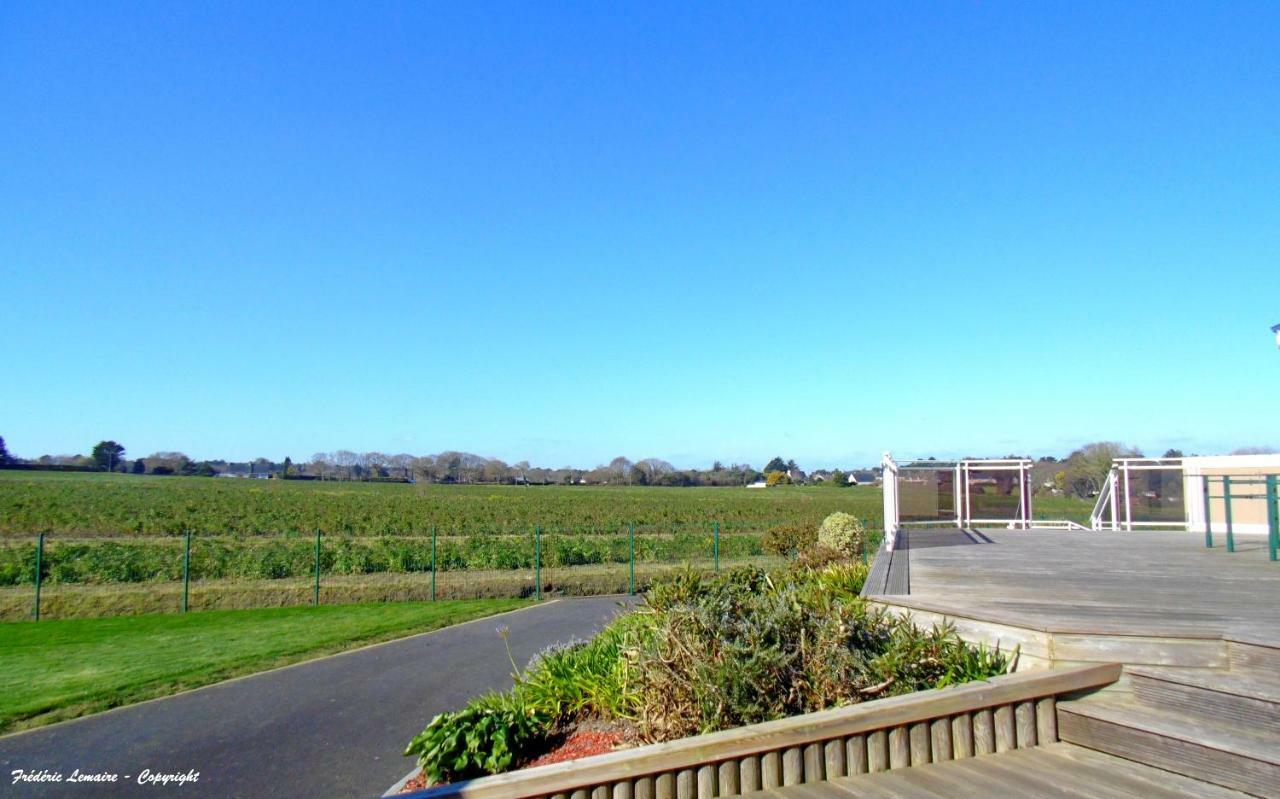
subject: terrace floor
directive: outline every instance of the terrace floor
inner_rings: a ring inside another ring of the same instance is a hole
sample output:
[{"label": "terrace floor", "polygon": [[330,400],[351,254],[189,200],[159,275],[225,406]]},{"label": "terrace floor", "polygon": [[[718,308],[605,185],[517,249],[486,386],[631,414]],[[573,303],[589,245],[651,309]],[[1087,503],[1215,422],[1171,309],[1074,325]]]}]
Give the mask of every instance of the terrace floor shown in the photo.
[{"label": "terrace floor", "polygon": [[1047,530],[910,530],[893,559],[893,575],[883,574],[884,582],[866,593],[890,608],[951,618],[964,629],[966,619],[995,633],[1002,627],[1026,632],[1010,634],[1010,642],[1031,644],[1023,649],[1047,659],[1124,660],[1117,651],[1100,651],[1098,658],[1062,658],[1052,646],[1055,637],[1076,642],[1080,636],[1183,640],[1232,640],[1280,646],[1280,563],[1269,561],[1265,536],[1237,536],[1235,552],[1228,553],[1220,540],[1213,549],[1205,548],[1202,535],[1183,532],[1106,532]]}]

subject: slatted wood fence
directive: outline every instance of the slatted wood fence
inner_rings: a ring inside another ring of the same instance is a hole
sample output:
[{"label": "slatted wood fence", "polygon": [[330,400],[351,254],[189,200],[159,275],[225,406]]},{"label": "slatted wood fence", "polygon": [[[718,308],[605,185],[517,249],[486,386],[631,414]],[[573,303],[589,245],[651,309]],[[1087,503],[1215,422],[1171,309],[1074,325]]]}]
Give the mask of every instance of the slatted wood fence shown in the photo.
[{"label": "slatted wood fence", "polygon": [[713,799],[773,788],[1024,748],[1057,741],[1055,698],[1114,683],[1121,674],[1120,664],[1104,664],[1054,671],[1025,672],[943,689],[932,690],[530,769],[440,787],[408,795],[416,799],[482,799],[551,797],[555,799]]}]

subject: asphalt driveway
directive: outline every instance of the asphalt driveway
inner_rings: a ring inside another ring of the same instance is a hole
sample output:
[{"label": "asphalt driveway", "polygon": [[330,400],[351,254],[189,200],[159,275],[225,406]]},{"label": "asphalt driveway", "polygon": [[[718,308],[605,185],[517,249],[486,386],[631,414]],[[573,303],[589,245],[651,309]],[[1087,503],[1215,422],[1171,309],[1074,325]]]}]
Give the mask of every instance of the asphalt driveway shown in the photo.
[{"label": "asphalt driveway", "polygon": [[[536,652],[553,643],[589,636],[633,598],[617,596],[567,599],[206,687],[195,691],[0,738],[0,797],[112,796],[259,797],[376,797],[413,767],[412,759],[401,756],[404,747],[435,713],[456,708],[479,692],[511,686],[511,666],[498,628],[509,628],[511,649],[522,668]],[[198,772],[198,781],[138,784],[143,771],[174,776]],[[63,782],[13,782],[15,771],[61,773]],[[116,774],[117,782],[70,782],[76,769],[80,775]]]}]

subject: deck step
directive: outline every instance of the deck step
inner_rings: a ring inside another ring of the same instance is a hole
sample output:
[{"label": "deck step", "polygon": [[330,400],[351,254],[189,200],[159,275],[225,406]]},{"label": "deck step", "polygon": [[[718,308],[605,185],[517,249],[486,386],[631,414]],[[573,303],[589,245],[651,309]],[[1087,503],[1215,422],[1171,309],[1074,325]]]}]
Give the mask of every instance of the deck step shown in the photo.
[{"label": "deck step", "polygon": [[1270,730],[1280,746],[1280,675],[1272,676],[1264,673],[1149,667],[1131,667],[1126,670],[1133,695],[1144,704],[1167,708],[1251,729]]},{"label": "deck step", "polygon": [[1280,798],[1280,748],[1274,733],[1171,708],[1149,706],[1137,696],[1098,693],[1084,698],[1058,704],[1058,728],[1060,740],[1258,796]]},{"label": "deck step", "polygon": [[1240,793],[1063,742],[997,754],[917,766],[817,783],[772,789],[748,795],[754,799],[850,799],[857,796],[866,799],[987,799],[992,796],[1013,797],[1064,797],[1068,799],[1186,799],[1193,796],[1208,799],[1244,799]]}]

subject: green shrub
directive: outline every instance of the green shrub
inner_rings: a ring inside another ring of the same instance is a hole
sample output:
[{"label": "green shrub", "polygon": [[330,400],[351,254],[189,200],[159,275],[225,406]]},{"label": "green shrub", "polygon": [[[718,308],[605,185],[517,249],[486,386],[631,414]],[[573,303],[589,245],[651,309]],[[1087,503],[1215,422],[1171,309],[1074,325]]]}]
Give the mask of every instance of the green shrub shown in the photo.
[{"label": "green shrub", "polygon": [[817,532],[817,545],[822,548],[837,552],[846,557],[855,557],[865,550],[865,531],[861,522],[850,514],[837,511],[824,519]]},{"label": "green shrub", "polygon": [[739,568],[713,576],[687,568],[655,582],[643,607],[614,621],[590,642],[553,647],[534,658],[508,694],[482,696],[457,713],[439,715],[409,747],[433,782],[462,779],[517,767],[553,735],[584,719],[600,719],[631,724],[642,741],[661,741],[1000,674],[1008,667],[1003,653],[965,645],[948,626],[919,631],[906,620],[879,613],[858,598],[869,568],[863,563],[845,561],[818,569],[797,566],[769,574],[757,568]]},{"label": "green shrub", "polygon": [[791,557],[813,547],[817,540],[817,530],[810,525],[799,523],[787,523],[773,526],[766,531],[762,543],[762,548],[768,553],[785,557]]},{"label": "green shrub", "polygon": [[405,755],[416,755],[430,783],[449,782],[504,772],[509,769],[541,739],[544,720],[537,717],[515,693],[490,693],[471,701],[461,711],[438,714],[420,734],[411,741],[405,751]]}]

